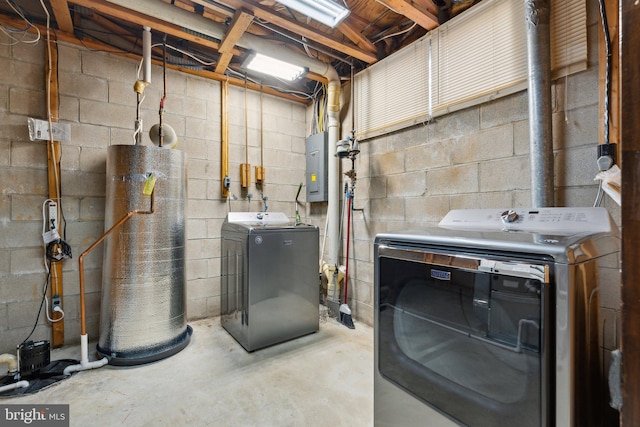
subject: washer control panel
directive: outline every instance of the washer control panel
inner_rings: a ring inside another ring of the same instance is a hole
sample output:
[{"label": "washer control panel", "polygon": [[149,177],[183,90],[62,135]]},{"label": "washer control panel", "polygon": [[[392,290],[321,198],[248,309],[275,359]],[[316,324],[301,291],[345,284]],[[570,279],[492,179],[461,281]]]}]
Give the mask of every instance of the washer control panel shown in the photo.
[{"label": "washer control panel", "polygon": [[252,224],[261,225],[283,225],[288,224],[291,222],[284,213],[280,212],[229,212],[227,218],[228,223]]},{"label": "washer control panel", "polygon": [[557,208],[510,209],[474,209],[452,210],[445,216],[439,224],[440,227],[452,229],[503,231],[551,232],[565,235],[588,231],[593,232],[610,232],[615,226],[606,208],[594,207],[569,207]]}]

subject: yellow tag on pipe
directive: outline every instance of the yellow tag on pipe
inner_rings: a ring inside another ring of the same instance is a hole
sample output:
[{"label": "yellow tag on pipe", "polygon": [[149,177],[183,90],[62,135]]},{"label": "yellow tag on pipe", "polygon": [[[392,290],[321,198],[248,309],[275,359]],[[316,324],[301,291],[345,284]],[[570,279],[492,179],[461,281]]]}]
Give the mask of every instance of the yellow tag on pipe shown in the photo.
[{"label": "yellow tag on pipe", "polygon": [[143,194],[149,196],[152,194],[155,184],[157,179],[155,175],[151,173],[149,173],[145,182],[145,184],[143,190]]}]

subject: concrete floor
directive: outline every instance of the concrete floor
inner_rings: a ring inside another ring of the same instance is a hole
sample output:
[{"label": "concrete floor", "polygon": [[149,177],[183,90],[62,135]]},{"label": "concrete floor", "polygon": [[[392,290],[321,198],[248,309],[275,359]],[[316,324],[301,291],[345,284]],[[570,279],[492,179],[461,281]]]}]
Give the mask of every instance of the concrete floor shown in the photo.
[{"label": "concrete floor", "polygon": [[[194,329],[191,341],[187,347],[176,355],[154,363],[133,367],[113,367],[108,365],[99,369],[76,373],[70,378],[32,395],[3,400],[2,404],[70,404],[70,426],[112,425],[131,426],[348,426],[373,426],[373,329],[356,321],[356,330],[351,330],[331,318],[321,322],[319,332],[248,354],[221,326],[219,317],[189,323]],[[51,359],[80,358],[80,348],[74,346],[52,351]]]}]

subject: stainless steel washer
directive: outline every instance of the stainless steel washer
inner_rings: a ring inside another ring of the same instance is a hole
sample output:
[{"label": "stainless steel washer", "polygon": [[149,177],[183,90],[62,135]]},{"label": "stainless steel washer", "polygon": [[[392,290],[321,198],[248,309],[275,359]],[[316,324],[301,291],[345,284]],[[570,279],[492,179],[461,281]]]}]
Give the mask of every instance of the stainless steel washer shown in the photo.
[{"label": "stainless steel washer", "polygon": [[301,224],[293,225],[284,213],[274,212],[230,212],[222,225],[221,264],[221,321],[223,326],[248,352],[315,332],[319,329],[319,277],[318,270],[319,248],[319,232],[316,226]]},{"label": "stainless steel washer", "polygon": [[598,339],[600,294],[619,286],[619,260],[620,240],[616,226],[604,208],[542,208],[538,209],[452,211],[443,220],[438,228],[379,234],[375,240],[375,327],[374,421],[376,426],[469,426],[572,427],[617,425],[616,414],[609,408],[606,385],[603,379],[602,350]]}]

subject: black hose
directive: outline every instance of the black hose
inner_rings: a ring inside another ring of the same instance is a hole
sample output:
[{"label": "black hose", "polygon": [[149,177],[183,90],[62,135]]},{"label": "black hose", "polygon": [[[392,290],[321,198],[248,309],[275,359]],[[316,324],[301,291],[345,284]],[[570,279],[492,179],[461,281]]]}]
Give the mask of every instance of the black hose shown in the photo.
[{"label": "black hose", "polygon": [[296,199],[295,197],[296,204],[298,199],[298,198],[301,191],[301,189],[303,185],[302,181],[299,185],[297,192]]},{"label": "black hose", "polygon": [[606,52],[605,79],[605,87],[604,110],[603,114],[604,116],[604,143],[609,145],[609,112],[610,92],[611,70],[611,64],[612,60],[610,35],[608,27],[607,17],[604,2],[604,0],[599,0],[600,12],[603,30]]}]

